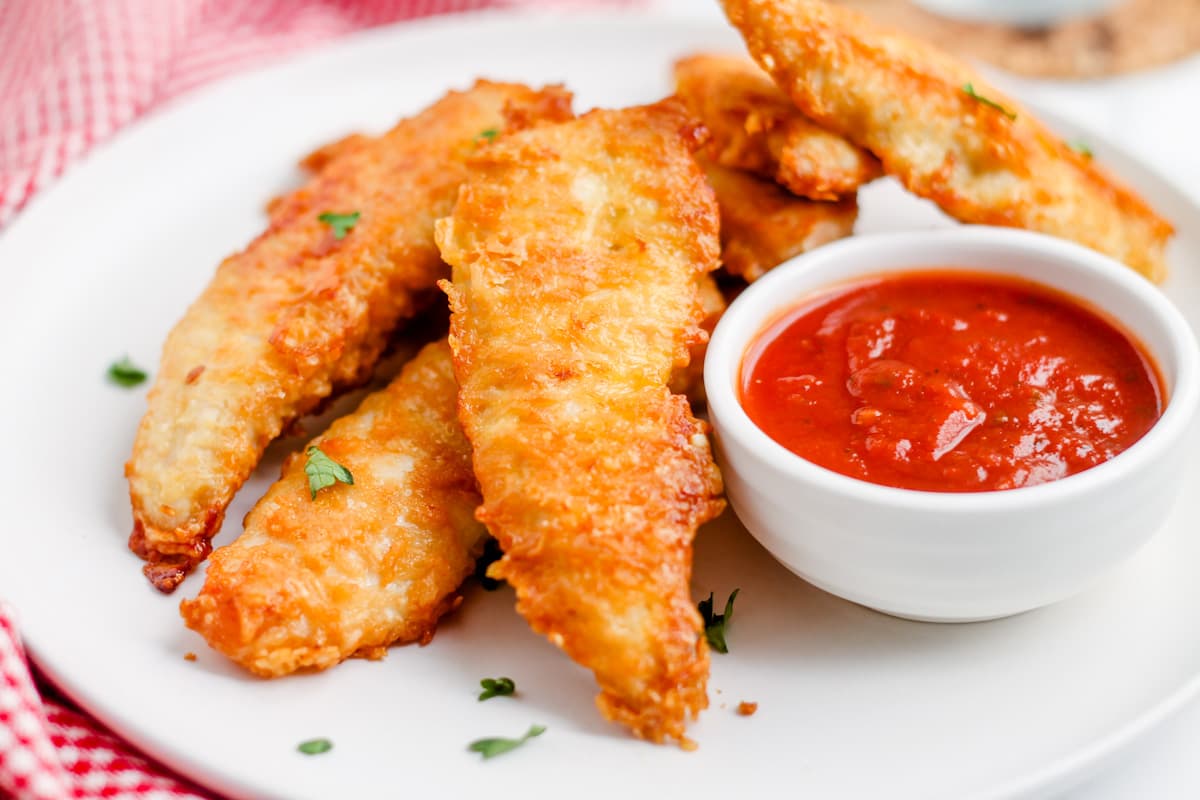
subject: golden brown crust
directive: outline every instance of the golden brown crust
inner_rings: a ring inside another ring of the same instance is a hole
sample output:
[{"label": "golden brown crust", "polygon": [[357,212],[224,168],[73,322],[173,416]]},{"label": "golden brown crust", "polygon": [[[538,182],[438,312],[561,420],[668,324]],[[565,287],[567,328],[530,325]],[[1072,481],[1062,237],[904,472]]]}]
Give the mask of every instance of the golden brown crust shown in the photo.
[{"label": "golden brown crust", "polygon": [[704,362],[709,338],[726,309],[728,304],[724,295],[711,274],[704,274],[699,279],[697,289],[703,317],[699,325],[704,337],[691,346],[688,364],[675,368],[668,386],[672,393],[685,395],[694,410],[702,410],[706,403],[706,396],[703,381]]},{"label": "golden brown crust", "polygon": [[299,163],[302,168],[311,173],[318,173],[335,160],[349,153],[357,151],[370,147],[374,139],[359,133],[353,133],[333,142],[327,143],[303,158]]},{"label": "golden brown crust", "polygon": [[823,129],[804,116],[763,71],[745,57],[700,53],[678,61],[675,66],[676,91],[712,132],[713,138],[705,151],[707,156],[721,166],[749,171],[780,183],[795,194],[815,200],[834,200],[855,193],[859,186],[881,175],[880,163],[873,156],[836,134]]},{"label": "golden brown crust", "polygon": [[[910,191],[934,201],[952,216],[965,222],[1021,227],[1073,240],[1116,258],[1156,281],[1166,277],[1164,250],[1173,228],[1139,197],[1053,134],[1017,103],[996,90],[965,64],[903,35],[882,30],[860,14],[815,0],[722,0],[728,17],[741,32],[752,54],[808,117],[875,153],[882,160],[885,171],[899,178]],[[967,83],[980,95],[1003,106],[1003,111],[966,93]]]},{"label": "golden brown crust", "polygon": [[334,422],[326,433],[310,442],[352,472],[354,485],[335,484],[312,498],[304,468],[304,449],[287,459],[281,477],[247,516],[242,537],[213,553],[201,593],[179,606],[185,623],[225,655],[261,677],[276,677],[303,668],[327,668],[354,654],[379,659],[391,643],[428,642],[441,615],[456,605],[459,585],[470,574],[487,532],[473,516],[480,499],[472,472],[470,447],[457,420],[456,385],[449,350],[444,340],[425,347],[387,388],[369,395],[356,411]]},{"label": "golden brown crust", "polygon": [[[483,147],[477,135],[488,128],[503,128],[505,106],[521,106],[529,117],[569,117],[569,95],[558,88],[537,92],[521,85],[481,82],[467,92],[452,92],[428,109],[375,139],[345,141],[304,187],[272,204],[269,229],[241,252],[223,261],[211,283],[169,335],[127,470],[135,522],[131,546],[149,561],[145,573],[161,589],[169,592],[206,553],[229,500],[255,467],[264,448],[290,421],[315,409],[332,391],[365,380],[398,322],[411,316],[445,270],[433,240],[433,220],[450,212],[469,157]],[[325,212],[361,214],[354,228],[341,239],[317,217]],[[186,379],[201,364],[205,369],[191,383]]]},{"label": "golden brown crust", "polygon": [[782,262],[834,240],[851,235],[857,216],[857,197],[852,195],[838,202],[819,202],[797,197],[773,182],[761,179],[742,171],[723,168],[703,158],[702,164],[718,201],[721,219],[722,264],[726,272],[752,282]]},{"label": "golden brown crust", "polygon": [[648,740],[685,739],[685,722],[707,705],[708,655],[689,590],[692,540],[697,526],[720,511],[720,482],[703,428],[684,399],[666,388],[673,369],[686,363],[690,346],[702,339],[696,280],[718,263],[717,211],[710,190],[689,152],[704,136],[677,100],[652,106],[590,113],[577,121],[532,130],[506,138],[479,156],[451,217],[438,222],[438,244],[453,269],[451,340],[460,387],[459,414],[474,450],[474,462],[484,501],[479,513],[506,553],[489,571],[515,587],[519,610],[533,627],[593,671],[602,690],[597,702],[602,712]]}]

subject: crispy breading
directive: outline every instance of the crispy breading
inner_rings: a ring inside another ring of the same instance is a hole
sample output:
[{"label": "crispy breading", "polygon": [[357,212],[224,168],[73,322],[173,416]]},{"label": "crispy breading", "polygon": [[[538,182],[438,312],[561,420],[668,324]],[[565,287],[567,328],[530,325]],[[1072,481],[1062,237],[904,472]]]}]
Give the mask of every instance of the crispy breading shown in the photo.
[{"label": "crispy breading", "polygon": [[198,598],[180,603],[183,619],[216,649],[259,676],[276,677],[303,668],[327,668],[352,655],[381,656],[388,644],[429,641],[440,617],[458,603],[458,587],[471,572],[488,533],[473,515],[480,501],[471,465],[471,450],[456,416],[457,390],[449,349],[444,340],[426,346],[387,388],[370,394],[356,411],[335,421],[326,433],[309,442],[352,472],[354,485],[335,484],[312,497],[305,472],[306,448],[288,458],[280,478],[247,516],[243,535],[213,554]]},{"label": "crispy breading", "polygon": [[711,131],[714,138],[704,150],[711,160],[726,167],[750,171],[778,182],[798,195],[817,200],[834,200],[855,193],[859,186],[881,175],[881,167],[876,158],[839,135],[821,128],[803,115],[763,70],[744,57],[714,54],[697,54],[675,63],[676,91]]},{"label": "crispy breading", "polygon": [[706,403],[703,376],[704,360],[710,335],[726,309],[728,304],[724,295],[713,277],[708,274],[703,274],[698,281],[698,293],[703,315],[700,325],[704,337],[692,345],[688,363],[684,366],[676,367],[669,382],[669,388],[673,393],[686,395],[693,409],[701,409]]},{"label": "crispy breading", "polygon": [[818,202],[795,196],[772,181],[764,180],[748,173],[719,166],[703,158],[702,164],[719,203],[721,222],[722,264],[726,272],[752,282],[782,262],[829,242],[851,235],[857,216],[857,202],[855,194],[836,202]]},{"label": "crispy breading", "polygon": [[[207,553],[230,500],[258,462],[265,447],[294,419],[312,410],[339,388],[365,380],[398,322],[414,315],[446,270],[433,241],[433,220],[450,212],[469,156],[486,145],[477,139],[483,130],[504,128],[505,107],[520,106],[529,118],[569,118],[569,95],[557,87],[538,92],[520,85],[480,82],[468,92],[454,92],[379,138],[354,140],[324,162],[306,186],[271,204],[269,228],[243,251],[225,260],[204,292],[170,333],[127,468],[134,519],[130,547],[149,562],[144,573],[161,591],[171,591]],[[360,215],[344,237],[317,217],[327,212]]]},{"label": "crispy breading", "polygon": [[349,153],[371,147],[375,139],[360,133],[352,133],[338,140],[323,145],[306,156],[298,163],[301,168],[312,173],[318,173],[331,163]]},{"label": "crispy breading", "polygon": [[860,14],[817,0],[722,0],[729,19],[741,32],[751,52],[805,115],[873,152],[910,191],[934,201],[950,215],[965,222],[1020,227],[1070,239],[1118,259],[1155,281],[1165,278],[1164,250],[1173,228],[1134,193],[1050,131],[1013,100],[998,91],[968,66],[916,40],[877,27]]},{"label": "crispy breading", "polygon": [[672,99],[653,106],[590,113],[576,121],[524,131],[499,142],[477,158],[452,216],[437,223],[438,244],[453,269],[450,339],[460,386],[459,415],[474,451],[474,467],[485,502],[478,512],[506,553],[489,571],[517,589],[518,610],[534,628],[594,672],[602,691],[596,702],[603,713],[645,739],[685,741],[685,723],[707,705],[708,652],[689,590],[693,536],[699,524],[719,513],[721,486],[703,424],[695,419],[685,398],[667,389],[673,368],[686,364],[690,347],[703,339],[697,280],[718,265],[717,206],[691,151],[704,134],[679,101]]}]

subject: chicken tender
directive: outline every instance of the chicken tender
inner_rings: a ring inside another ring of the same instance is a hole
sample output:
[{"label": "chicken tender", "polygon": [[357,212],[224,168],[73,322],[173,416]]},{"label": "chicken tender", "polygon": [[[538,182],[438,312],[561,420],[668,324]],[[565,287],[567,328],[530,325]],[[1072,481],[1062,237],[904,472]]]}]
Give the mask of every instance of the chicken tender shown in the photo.
[{"label": "chicken tender", "polygon": [[515,587],[518,609],[532,627],[594,673],[602,691],[596,702],[604,715],[656,743],[670,738],[685,744],[685,724],[707,705],[708,652],[689,589],[693,537],[698,526],[721,511],[721,485],[704,430],[684,398],[667,389],[674,368],[686,364],[690,347],[703,339],[697,281],[718,263],[718,214],[711,190],[690,153],[704,134],[677,99],[651,106],[590,113],[579,120],[517,133],[481,153],[450,217],[438,222],[437,241],[453,272],[450,340],[460,387],[459,416],[474,452],[474,467],[484,500],[478,514],[505,551],[488,573]]},{"label": "chicken tender", "polygon": [[750,171],[786,186],[792,193],[815,200],[835,200],[855,193],[859,186],[881,175],[881,168],[874,156],[807,119],[765,73],[747,58],[703,53],[683,59],[675,64],[676,91],[711,131],[714,136],[705,153],[720,166]]},{"label": "chicken tender", "polygon": [[451,210],[470,155],[487,146],[480,133],[504,129],[506,109],[519,109],[526,119],[570,117],[569,96],[559,88],[537,91],[518,85],[481,82],[467,92],[454,92],[380,137],[345,140],[326,155],[314,157],[318,170],[306,186],[270,204],[270,227],[241,252],[223,261],[209,286],[170,333],[127,468],[134,521],[130,547],[148,561],[144,574],[162,591],[172,591],[190,569],[205,557],[231,498],[257,464],[265,447],[293,420],[313,410],[336,390],[365,380],[398,322],[414,315],[447,271],[433,241],[433,222]]},{"label": "chicken tender", "polygon": [[776,184],[742,171],[725,168],[706,160],[701,160],[719,205],[721,222],[722,263],[726,272],[752,282],[782,262],[834,240],[851,235],[857,216],[857,202],[855,194],[836,202],[818,202],[796,197]]},{"label": "chicken tender", "polygon": [[360,133],[354,133],[346,136],[341,139],[325,144],[303,158],[299,163],[301,168],[311,173],[318,173],[334,161],[350,153],[371,147],[375,139]]},{"label": "chicken tender", "polygon": [[700,325],[704,337],[692,345],[687,365],[676,367],[669,384],[669,388],[673,393],[685,395],[694,409],[699,409],[706,405],[706,398],[703,379],[704,362],[709,337],[728,306],[727,301],[719,286],[710,274],[701,275],[698,285],[698,293],[703,316]]},{"label": "chicken tender", "polygon": [[1089,157],[1072,149],[1018,104],[992,87],[968,66],[902,34],[882,30],[860,14],[817,0],[722,0],[729,19],[741,32],[752,54],[806,116],[873,152],[910,191],[934,201],[951,216],[966,222],[1025,228],[1073,240],[1116,258],[1157,282],[1166,276],[1164,250],[1173,228],[1138,196],[1095,165]]},{"label": "chicken tender", "polygon": [[334,422],[327,432],[309,443],[352,472],[353,485],[336,484],[312,497],[305,472],[306,452],[294,453],[285,464],[281,477],[247,516],[242,537],[213,553],[199,597],[181,602],[181,615],[210,645],[255,674],[272,678],[303,668],[327,668],[354,654],[379,658],[389,644],[429,641],[441,616],[457,605],[459,584],[471,573],[488,533],[473,515],[480,501],[471,466],[471,450],[456,417],[457,388],[449,349],[444,340],[426,346],[387,388],[369,395],[355,412]]}]

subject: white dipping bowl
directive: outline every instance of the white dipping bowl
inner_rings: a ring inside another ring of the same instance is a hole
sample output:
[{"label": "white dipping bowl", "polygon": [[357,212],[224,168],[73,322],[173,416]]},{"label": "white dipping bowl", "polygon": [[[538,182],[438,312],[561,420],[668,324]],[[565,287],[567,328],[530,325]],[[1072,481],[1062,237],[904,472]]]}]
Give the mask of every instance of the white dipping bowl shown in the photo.
[{"label": "white dipping bowl", "polygon": [[[1190,430],[1200,396],[1200,363],[1195,336],[1177,309],[1153,285],[1118,262],[1073,243],[1014,229],[965,226],[947,230],[855,237],[814,250],[772,270],[733,302],[712,335],[705,362],[705,389],[729,501],[746,528],[786,567],[823,590],[888,614],[925,621],[977,621],[1016,614],[1068,598],[1137,551],[1163,524],[1181,487]],[[955,268],[1027,279],[1064,292],[1111,319],[1144,346],[1160,369],[1168,398],[1163,415],[1144,437],[1108,462],[1056,481],[1012,490],[965,493],[915,491],[873,484],[819,467],[779,445],[752,422],[740,403],[741,366],[747,349],[767,327],[806,298],[830,286],[876,275]]]}]

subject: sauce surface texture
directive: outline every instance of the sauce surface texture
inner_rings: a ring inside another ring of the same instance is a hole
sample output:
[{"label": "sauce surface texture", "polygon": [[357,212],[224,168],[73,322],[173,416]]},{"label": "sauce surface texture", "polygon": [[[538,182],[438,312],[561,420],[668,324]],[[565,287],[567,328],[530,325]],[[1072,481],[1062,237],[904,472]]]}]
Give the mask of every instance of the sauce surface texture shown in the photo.
[{"label": "sauce surface texture", "polygon": [[742,364],[741,401],[751,419],[774,440],[806,459],[834,471],[881,485],[941,492],[1002,490],[1043,483],[1088,469],[1116,455],[1142,437],[1161,415],[1164,399],[1158,372],[1140,346],[1110,323],[1072,299],[1032,283],[976,273],[947,271],[900,274],[837,287],[804,303],[767,328],[751,346]]}]

